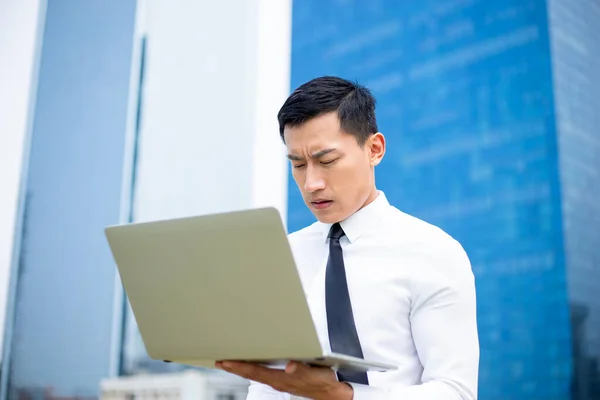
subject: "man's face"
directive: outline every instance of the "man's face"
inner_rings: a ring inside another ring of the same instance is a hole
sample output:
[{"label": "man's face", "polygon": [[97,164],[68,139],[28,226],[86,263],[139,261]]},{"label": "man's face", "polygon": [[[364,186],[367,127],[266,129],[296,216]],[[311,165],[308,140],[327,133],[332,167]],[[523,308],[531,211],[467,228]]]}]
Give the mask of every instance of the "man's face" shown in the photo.
[{"label": "man's face", "polygon": [[292,169],[293,176],[306,204],[320,222],[333,223],[342,221],[373,200],[377,194],[374,181],[374,168],[380,161],[383,156],[385,145],[383,136],[379,133],[372,135],[361,148],[355,137],[341,131],[337,113],[329,113],[314,118],[299,126],[285,128],[284,137]]}]

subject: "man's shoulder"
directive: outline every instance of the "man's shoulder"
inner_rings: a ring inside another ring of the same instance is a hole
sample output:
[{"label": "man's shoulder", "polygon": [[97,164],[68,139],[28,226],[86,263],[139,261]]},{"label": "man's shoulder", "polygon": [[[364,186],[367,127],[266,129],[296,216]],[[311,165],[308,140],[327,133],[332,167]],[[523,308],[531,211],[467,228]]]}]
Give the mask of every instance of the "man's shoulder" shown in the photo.
[{"label": "man's shoulder", "polygon": [[389,214],[383,222],[384,225],[394,233],[394,237],[405,240],[408,239],[414,242],[418,242],[434,246],[443,245],[453,245],[457,244],[456,240],[448,233],[438,226],[432,223],[405,212],[397,208],[392,206]]},{"label": "man's shoulder", "polygon": [[394,232],[394,236],[403,250],[417,256],[424,264],[433,267],[437,270],[442,267],[438,272],[442,272],[446,274],[455,274],[462,270],[461,274],[465,272],[470,273],[471,271],[469,259],[462,245],[449,233],[440,227],[430,222],[404,212],[394,207],[385,223]]}]

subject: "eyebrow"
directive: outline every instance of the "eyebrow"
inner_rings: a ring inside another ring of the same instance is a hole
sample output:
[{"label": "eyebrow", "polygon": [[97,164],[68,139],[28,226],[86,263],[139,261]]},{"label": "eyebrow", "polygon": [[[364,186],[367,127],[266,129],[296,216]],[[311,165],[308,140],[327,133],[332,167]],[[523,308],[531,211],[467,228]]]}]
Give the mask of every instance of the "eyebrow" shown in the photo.
[{"label": "eyebrow", "polygon": [[[327,149],[321,150],[316,152],[311,155],[311,158],[319,159],[328,154],[336,150],[335,148],[329,148]],[[303,157],[294,155],[292,154],[288,154],[287,156],[289,160],[296,161],[303,161],[304,159]]]}]

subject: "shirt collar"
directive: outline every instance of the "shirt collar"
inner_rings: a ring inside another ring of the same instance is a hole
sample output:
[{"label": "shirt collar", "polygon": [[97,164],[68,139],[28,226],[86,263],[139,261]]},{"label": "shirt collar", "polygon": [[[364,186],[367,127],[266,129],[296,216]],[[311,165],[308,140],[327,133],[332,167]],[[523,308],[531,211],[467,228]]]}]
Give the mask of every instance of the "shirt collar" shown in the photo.
[{"label": "shirt collar", "polygon": [[[383,191],[378,191],[378,196],[370,203],[346,219],[340,222],[340,224],[344,232],[350,243],[354,242],[367,230],[371,227],[377,225],[380,219],[383,215],[390,205]],[[322,224],[326,227],[325,234],[325,241],[327,241],[327,236],[332,224]]]}]

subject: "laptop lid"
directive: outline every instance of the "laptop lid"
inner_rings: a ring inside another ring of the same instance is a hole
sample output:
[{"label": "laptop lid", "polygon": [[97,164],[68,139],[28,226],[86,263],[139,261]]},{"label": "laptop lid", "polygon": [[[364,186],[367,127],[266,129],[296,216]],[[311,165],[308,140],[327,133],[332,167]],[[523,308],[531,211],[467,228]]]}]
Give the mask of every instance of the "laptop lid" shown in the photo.
[{"label": "laptop lid", "polygon": [[149,356],[154,359],[175,361],[187,364],[211,366],[214,360],[232,359],[243,360],[301,359],[321,356],[322,351],[280,215],[274,207],[161,221],[130,224],[105,228],[105,233]]}]

